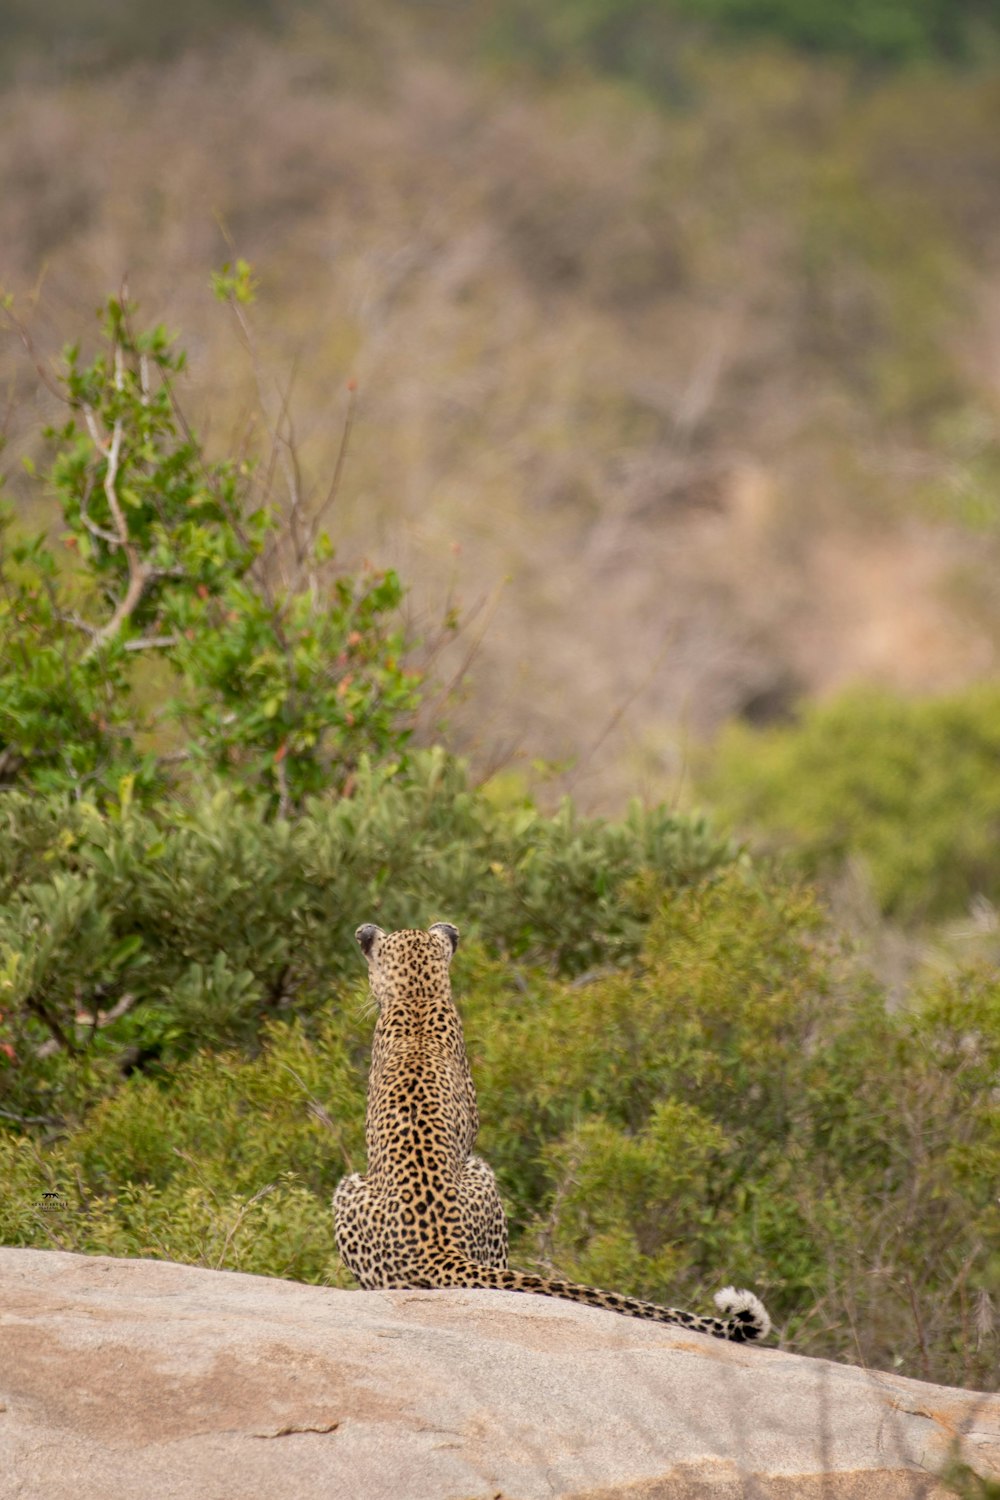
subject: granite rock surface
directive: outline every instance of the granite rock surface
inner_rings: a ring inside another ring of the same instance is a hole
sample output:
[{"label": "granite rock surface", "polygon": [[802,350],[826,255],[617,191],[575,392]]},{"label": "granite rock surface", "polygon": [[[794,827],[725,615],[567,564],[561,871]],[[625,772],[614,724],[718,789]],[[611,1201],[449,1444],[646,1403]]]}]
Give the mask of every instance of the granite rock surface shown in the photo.
[{"label": "granite rock surface", "polygon": [[543,1297],[484,1291],[349,1292],[155,1261],[131,1261],[25,1249],[0,1249],[0,1500],[293,1500],[619,1500],[687,1500],[688,1496],[898,1500],[945,1495],[936,1478],[954,1442],[979,1472],[1000,1478],[1000,1395],[979,1395],[753,1346],[741,1346]]}]

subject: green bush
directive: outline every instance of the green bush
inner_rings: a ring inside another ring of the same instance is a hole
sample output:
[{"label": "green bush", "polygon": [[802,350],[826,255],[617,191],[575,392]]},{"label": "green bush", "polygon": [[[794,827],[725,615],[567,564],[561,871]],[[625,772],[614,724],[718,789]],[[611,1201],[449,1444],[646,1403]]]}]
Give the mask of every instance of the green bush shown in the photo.
[{"label": "green bush", "polygon": [[976,896],[1000,903],[1000,687],[988,683],[947,698],[908,700],[873,691],[854,692],[830,703],[805,706],[800,723],[757,730],[735,725],[725,731],[700,788],[722,816],[755,835],[763,846],[788,852],[807,875],[820,876],[836,871],[848,857],[859,857],[866,865],[881,912],[906,922],[940,920],[965,911]]},{"label": "green bush", "polygon": [[[721,1282],[753,1285],[767,1299],[788,1347],[939,1380],[987,1386],[996,1380],[996,1330],[990,1327],[990,1293],[1000,1281],[1000,1236],[994,1202],[1000,1171],[1000,1130],[993,1097],[1000,1054],[1000,988],[995,975],[966,974],[932,988],[909,1013],[888,1014],[881,994],[846,968],[810,897],[734,866],[717,877],[656,897],[642,953],[627,969],[569,979],[495,955],[474,940],[460,946],[453,971],[483,1117],[480,1145],[497,1170],[512,1222],[512,1263],[549,1269],[680,1305],[705,1306]],[[333,1251],[330,1196],[341,1174],[362,1165],[366,1056],[371,1024],[354,981],[332,985],[323,1008],[306,1020],[271,1022],[258,1055],[208,1054],[165,1067],[156,1079],[135,1075],[59,1138],[5,1138],[0,1163],[8,1189],[0,1205],[0,1237],[9,1243],[153,1256],[348,1285]]]},{"label": "green bush", "polygon": [[[301,496],[293,492],[287,517],[248,461],[209,461],[178,404],[176,388],[186,363],[161,328],[136,332],[129,303],[112,297],[107,306],[101,352],[85,365],[76,346],[65,350],[61,389],[69,420],[47,434],[55,451],[45,482],[58,503],[64,529],[57,540],[45,533],[25,539],[8,513],[0,539],[0,784],[82,794],[150,796],[206,765],[253,789],[265,788],[282,812],[295,809],[307,794],[346,783],[362,754],[398,755],[419,699],[416,674],[402,664],[403,639],[390,625],[403,594],[394,572],[348,575],[337,569],[319,509],[305,515]],[[253,278],[243,262],[215,277],[217,293],[237,306],[253,300]],[[170,746],[170,725],[184,748]]]},{"label": "green bush", "polygon": [[[851,973],[810,898],[735,867],[718,879],[680,892],[660,905],[636,969],[581,986],[513,987],[501,1026],[491,1020],[498,998],[474,989],[466,1005],[488,1155],[496,1162],[519,1227],[518,1257],[657,1298],[704,1304],[721,1277],[757,1287],[769,1303],[791,1347],[961,1383],[989,1383],[996,1374],[989,1297],[1000,1281],[1000,1235],[992,1202],[1000,1164],[1000,1135],[992,1093],[1000,1038],[1000,985],[992,972],[944,980],[906,1013],[888,1015],[883,994]],[[525,1055],[532,1057],[530,1083],[518,1074]]]},{"label": "green bush", "polygon": [[[265,1058],[252,1062],[229,1056],[197,1058],[177,1071],[169,1089],[136,1075],[117,1097],[94,1110],[82,1128],[57,1145],[42,1147],[27,1138],[8,1137],[0,1147],[9,1192],[0,1208],[0,1241],[133,1257],[148,1256],[311,1281],[346,1282],[335,1255],[330,1232],[329,1199],[344,1166],[346,1142],[356,1151],[363,1141],[364,1097],[359,1071],[346,1068],[342,1041],[322,1035],[307,1043],[293,1026],[279,1029]],[[334,1131],[308,1109],[313,1087],[345,1123]],[[59,1194],[56,1201],[44,1199],[45,1191]]]},{"label": "green bush", "polygon": [[9,1108],[31,1115],[73,1113],[81,1100],[112,1086],[121,1069],[142,1060],[185,1056],[199,1046],[252,1045],[263,1022],[279,1013],[312,1013],[327,1002],[332,986],[357,972],[352,930],[365,919],[393,928],[447,918],[504,953],[533,955],[567,975],[631,958],[640,948],[649,914],[648,881],[681,886],[730,861],[733,850],[702,821],[635,807],[621,824],[582,820],[568,804],[551,819],[530,805],[497,808],[471,787],[464,767],[441,751],[417,752],[408,767],[359,765],[350,797],[311,800],[299,819],[274,818],[265,794],[252,801],[222,787],[151,809],[8,793],[0,802],[0,1036],[0,1080]]}]

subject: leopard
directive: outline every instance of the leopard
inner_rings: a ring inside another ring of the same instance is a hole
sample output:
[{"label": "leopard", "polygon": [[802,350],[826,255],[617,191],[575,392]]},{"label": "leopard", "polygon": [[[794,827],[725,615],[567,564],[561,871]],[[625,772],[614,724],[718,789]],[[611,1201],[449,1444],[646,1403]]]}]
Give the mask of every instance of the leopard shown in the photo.
[{"label": "leopard", "polygon": [[333,1199],[336,1244],[344,1264],[363,1290],[441,1288],[494,1289],[559,1298],[636,1318],[653,1320],[738,1343],[766,1338],[772,1324],[764,1305],[753,1292],[728,1286],[714,1296],[720,1316],[706,1316],[560,1278],[508,1268],[508,1224],[493,1169],[473,1149],[481,1120],[460,1017],[451,994],[450,964],[459,942],[459,930],[449,922],[435,922],[426,930],[404,929],[388,933],[372,922],[358,926],[355,937],[367,962],[373,1004],[378,1012],[372,1047],[366,1117],[367,1172],[347,1174],[338,1184]]}]

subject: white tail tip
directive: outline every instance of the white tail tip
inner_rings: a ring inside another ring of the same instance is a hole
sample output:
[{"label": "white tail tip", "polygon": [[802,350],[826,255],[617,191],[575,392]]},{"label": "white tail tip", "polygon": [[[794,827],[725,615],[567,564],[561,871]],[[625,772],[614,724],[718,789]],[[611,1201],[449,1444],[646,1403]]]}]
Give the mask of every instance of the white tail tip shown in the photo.
[{"label": "white tail tip", "polygon": [[763,1304],[757,1296],[748,1290],[728,1287],[716,1293],[714,1300],[723,1316],[729,1317],[742,1313],[748,1313],[752,1315],[754,1325],[759,1331],[757,1336],[762,1338],[767,1335],[771,1327],[771,1320]]}]

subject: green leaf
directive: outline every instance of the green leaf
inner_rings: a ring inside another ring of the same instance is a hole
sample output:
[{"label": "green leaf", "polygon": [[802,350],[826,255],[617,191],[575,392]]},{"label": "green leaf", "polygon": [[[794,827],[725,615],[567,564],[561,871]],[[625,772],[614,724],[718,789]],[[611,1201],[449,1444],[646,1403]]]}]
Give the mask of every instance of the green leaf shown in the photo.
[{"label": "green leaf", "polygon": [[121,940],[112,948],[107,957],[108,968],[116,969],[124,966],[142,950],[143,944],[142,937],[136,934],[131,934]]}]

